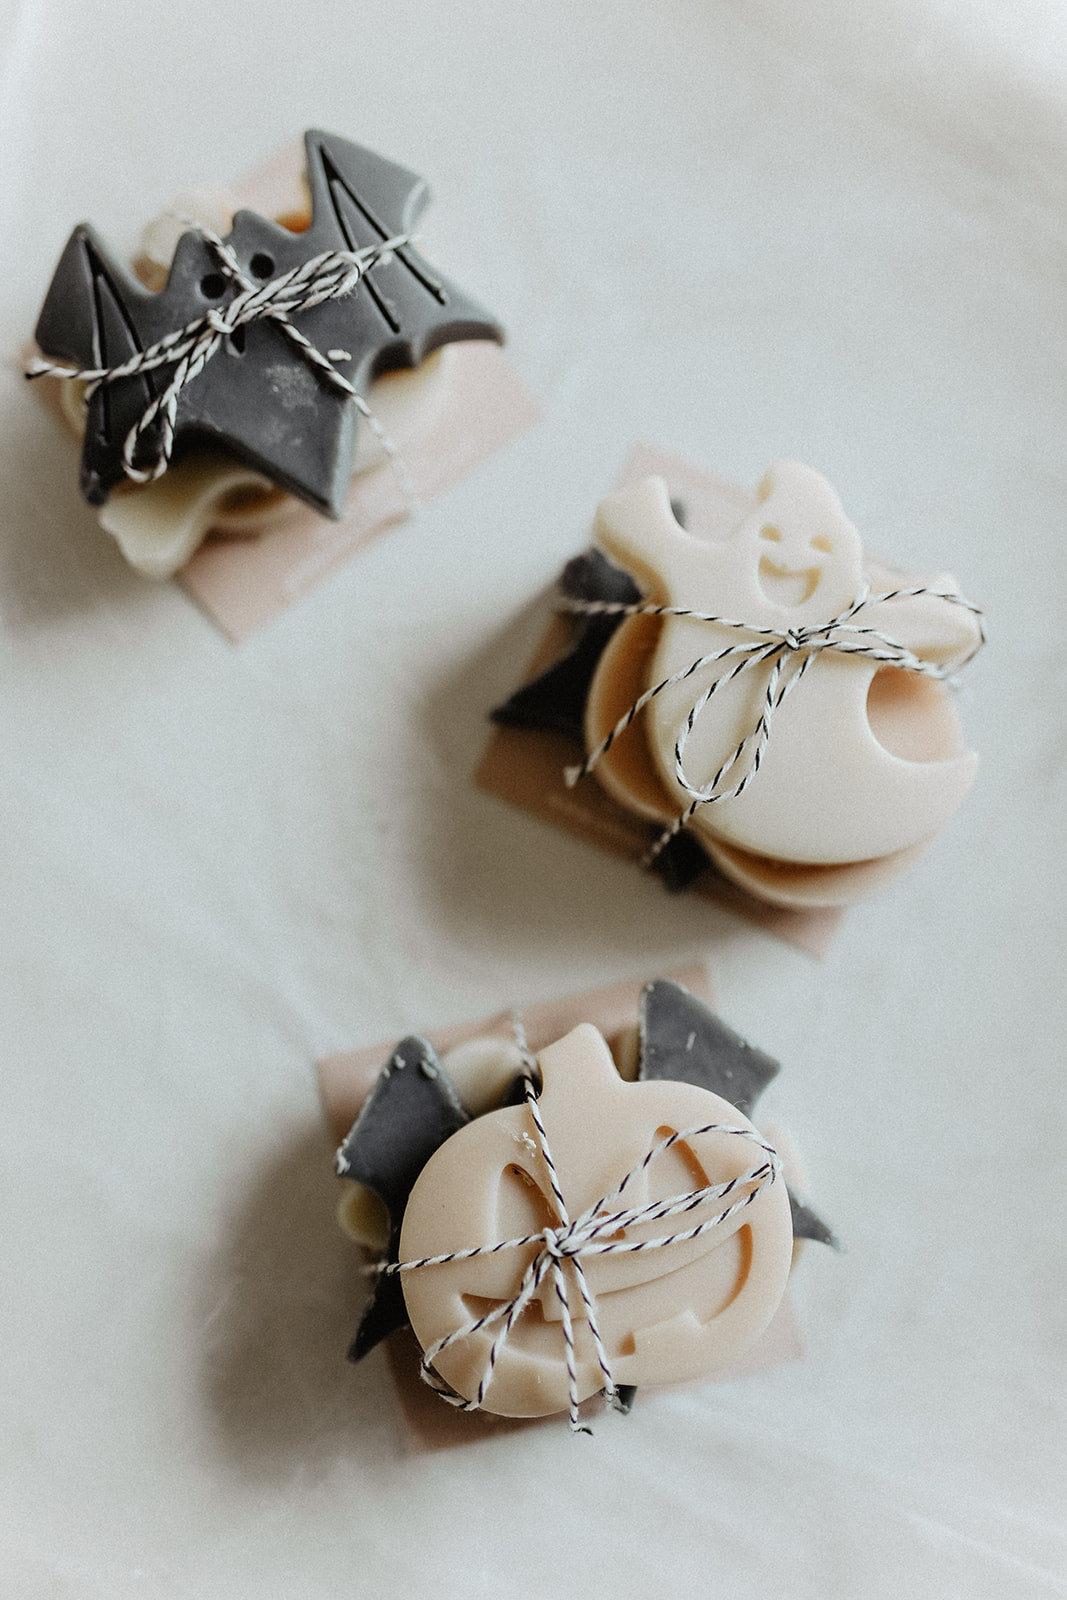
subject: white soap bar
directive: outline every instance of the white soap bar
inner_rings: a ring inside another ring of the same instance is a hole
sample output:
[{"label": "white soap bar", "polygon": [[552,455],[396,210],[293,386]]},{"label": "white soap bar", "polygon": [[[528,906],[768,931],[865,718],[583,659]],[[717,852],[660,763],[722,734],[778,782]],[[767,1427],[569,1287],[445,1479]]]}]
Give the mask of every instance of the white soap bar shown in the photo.
[{"label": "white soap bar", "polygon": [[[609,1232],[646,1248],[580,1256],[612,1379],[620,1385],[673,1382],[703,1377],[732,1361],[756,1340],[776,1311],[787,1282],[794,1238],[785,1181],[748,1177],[769,1158],[749,1120],[720,1097],[692,1084],[658,1079],[629,1083],[620,1078],[602,1035],[584,1023],[536,1057],[544,1086],[537,1102],[560,1192],[572,1223],[591,1207],[607,1216],[735,1180],[733,1187],[670,1216],[651,1218]],[[405,1212],[398,1259],[408,1263],[472,1248],[485,1252],[463,1260],[412,1267],[400,1273],[412,1326],[425,1352],[516,1297],[540,1242],[488,1251],[488,1247],[561,1226],[560,1210],[530,1107],[522,1104],[493,1111],[464,1126],[434,1153],[414,1185]],[[473,1400],[485,1385],[482,1406],[504,1416],[534,1416],[566,1409],[569,1397],[564,1310],[551,1270],[497,1349],[490,1377],[490,1353],[502,1326],[499,1319],[459,1337],[431,1357],[433,1369],[459,1394]],[[574,1264],[565,1262],[578,1400],[605,1386]],[[753,1193],[749,1203],[694,1238],[651,1244],[710,1221]],[[692,1132],[645,1162],[669,1135],[712,1125],[736,1131]],[[615,1191],[627,1174],[634,1174],[621,1195]]]},{"label": "white soap bar", "polygon": [[[801,867],[849,866],[910,852],[934,836],[960,804],[975,777],[976,757],[965,748],[950,693],[943,683],[881,664],[867,656],[827,651],[819,654],[775,713],[758,774],[740,795],[700,807],[689,824],[709,846]],[[747,625],[747,631],[686,617],[636,618],[620,627],[595,677],[586,732],[591,744],[603,734],[636,681],[644,689],[726,646],[757,639],[760,627],[783,632],[823,625],[842,615],[867,588],[859,538],[828,482],[797,463],[778,463],[761,482],[756,505],[727,541],[699,541],[677,525],[663,480],[654,477],[602,501],[597,517],[597,540],[609,556],[632,572],[651,602],[697,610]],[[676,776],[676,743],[700,691],[733,671],[736,656],[709,665],[655,697],[643,715],[654,784],[640,749],[606,762],[601,781],[625,804],[656,821],[684,812],[691,798]],[[971,610],[935,595],[870,603],[855,621],[881,631],[927,662],[943,665],[967,656],[978,644],[978,623]],[[699,715],[684,750],[684,771],[692,786],[705,789],[763,712],[770,668],[760,666],[723,683]],[[942,573],[926,587],[954,591],[953,578]],[[744,770],[743,764],[721,786],[730,788]]]}]

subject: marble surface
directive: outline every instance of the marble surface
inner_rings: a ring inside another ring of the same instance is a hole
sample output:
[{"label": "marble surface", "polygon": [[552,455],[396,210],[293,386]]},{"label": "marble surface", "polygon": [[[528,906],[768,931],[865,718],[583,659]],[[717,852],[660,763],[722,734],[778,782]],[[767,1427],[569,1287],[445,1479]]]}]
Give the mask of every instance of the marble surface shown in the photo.
[{"label": "marble surface", "polygon": [[[79,500],[70,446],[9,365],[0,373],[1,899],[0,1591],[22,1600],[322,1600],[343,1594],[636,1597],[671,1592],[800,1600],[1018,1600],[1064,1594],[1062,1066],[1064,931],[1064,437],[1067,18],[1055,0],[811,0],[482,3],[196,0],[167,12],[122,0],[16,0],[0,17],[3,348],[21,347],[69,227],[89,217],[122,248],[176,190],[245,172],[308,123],[338,130],[430,175],[436,198],[426,229],[451,274],[505,318],[516,368],[545,405],[545,421],[240,649],[227,644],[178,588],[132,575]],[[334,1185],[312,1068],[315,1056],[580,987],[657,971],[706,954],[725,1017],[788,1064],[765,1106],[800,1145],[817,1202],[848,1246],[841,1258],[810,1250],[795,1284],[806,1360],[737,1383],[663,1394],[575,1441],[561,1425],[424,1457],[409,1452],[383,1360],[342,1361],[362,1293],[349,1247],[333,1227]],[[543,623],[534,599],[584,538],[593,508],[639,437],[749,485],[776,456],[799,457],[827,474],[870,543],[923,569],[947,566],[990,611],[992,644],[962,687],[962,714],[984,761],[972,799],[915,873],[855,912],[821,964],[704,905],[672,903],[652,882],[468,788],[488,706],[510,688]]]}]

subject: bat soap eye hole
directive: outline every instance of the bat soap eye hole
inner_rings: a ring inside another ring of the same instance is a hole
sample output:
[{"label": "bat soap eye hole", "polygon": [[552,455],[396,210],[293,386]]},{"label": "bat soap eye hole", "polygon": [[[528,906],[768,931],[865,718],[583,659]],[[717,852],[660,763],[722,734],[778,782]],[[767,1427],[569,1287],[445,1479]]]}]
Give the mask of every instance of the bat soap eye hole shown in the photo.
[{"label": "bat soap eye hole", "polygon": [[266,252],[258,251],[251,258],[249,264],[249,270],[254,277],[261,280],[269,279],[274,271],[275,265],[273,257]]},{"label": "bat soap eye hole", "polygon": [[771,524],[766,524],[760,528],[759,537],[770,542],[781,543],[782,537],[780,529]]},{"label": "bat soap eye hole", "polygon": [[227,282],[225,277],[220,272],[209,272],[201,278],[199,286],[202,295],[209,300],[218,300],[226,293]]},{"label": "bat soap eye hole", "polygon": [[824,553],[830,553],[832,549],[832,542],[829,536],[825,534],[819,534],[812,538],[811,543],[812,547],[817,550]]}]

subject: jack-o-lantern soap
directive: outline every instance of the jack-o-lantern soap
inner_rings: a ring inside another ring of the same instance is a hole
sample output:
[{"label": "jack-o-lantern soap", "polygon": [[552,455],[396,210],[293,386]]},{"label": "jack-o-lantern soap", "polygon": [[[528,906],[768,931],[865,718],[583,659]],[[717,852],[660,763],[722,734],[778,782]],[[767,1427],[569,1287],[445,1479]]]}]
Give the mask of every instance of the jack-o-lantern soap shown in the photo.
[{"label": "jack-o-lantern soap", "polygon": [[699,537],[682,526],[663,478],[650,477],[604,499],[597,512],[596,549],[565,572],[563,608],[582,617],[581,637],[565,659],[525,687],[493,715],[511,726],[571,728],[584,740],[585,758],[566,772],[569,785],[593,775],[614,802],[648,825],[648,860],[673,886],[684,886],[709,863],[759,899],[794,908],[839,906],[867,896],[907,866],[925,849],[959,806],[973,781],[977,760],[965,743],[948,680],[975,655],[983,640],[982,616],[945,573],[923,582],[896,572],[866,554],[830,483],[806,466],[785,461],[772,467],[724,537]]},{"label": "jack-o-lantern soap", "polygon": [[[422,1350],[421,1374],[431,1387],[459,1408],[521,1418],[567,1411],[577,1427],[579,1404],[597,1393],[626,1410],[637,1387],[702,1379],[736,1362],[764,1334],[783,1298],[797,1236],[831,1240],[825,1225],[789,1193],[779,1153],[748,1119],[753,1103],[778,1066],[733,1033],[685,988],[661,979],[643,991],[639,1029],[612,1050],[596,1027],[584,1022],[532,1057],[521,1039],[477,1041],[441,1061],[426,1040],[411,1038],[397,1047],[338,1155],[338,1172],[353,1181],[341,1214],[350,1233],[385,1252],[376,1288],[352,1350],[358,1358],[391,1329],[408,1321]],[[387,1212],[375,1235],[374,1205]]]},{"label": "jack-o-lantern soap", "polygon": [[185,563],[208,533],[243,537],[275,527],[303,504],[334,519],[342,513],[353,479],[391,460],[403,479],[405,453],[435,426],[454,395],[456,350],[470,341],[503,341],[499,323],[419,254],[414,229],[430,198],[423,179],[367,149],[332,135],[311,130],[304,138],[303,168],[277,163],[278,181],[250,185],[268,215],[216,191],[191,191],[146,229],[132,273],[86,224],[75,228],[59,261],[35,330],[39,353],[26,366],[29,376],[60,380],[59,409],[81,442],[81,490],[132,565],[150,577],[168,576]]}]

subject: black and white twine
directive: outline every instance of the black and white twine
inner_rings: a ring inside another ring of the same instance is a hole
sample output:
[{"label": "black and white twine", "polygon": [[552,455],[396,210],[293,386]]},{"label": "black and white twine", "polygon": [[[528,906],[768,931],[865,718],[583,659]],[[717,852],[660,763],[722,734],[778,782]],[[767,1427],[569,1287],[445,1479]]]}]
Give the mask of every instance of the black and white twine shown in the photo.
[{"label": "black and white twine", "polygon": [[[549,1277],[559,1302],[568,1387],[570,1428],[575,1432],[590,1432],[580,1424],[578,1380],[575,1348],[573,1292],[576,1286],[603,1381],[602,1393],[607,1403],[621,1410],[617,1386],[599,1328],[595,1301],[582,1261],[596,1255],[646,1252],[684,1243],[708,1233],[751,1204],[779,1176],[781,1161],[775,1150],[750,1128],[714,1123],[683,1128],[657,1142],[608,1194],[572,1221],[563,1195],[538,1104],[535,1062],[529,1053],[520,1022],[515,1018],[515,1033],[525,1059],[524,1094],[557,1215],[557,1222],[535,1234],[386,1265],[377,1269],[389,1273],[420,1271],[508,1251],[536,1247],[514,1296],[436,1340],[423,1351],[419,1376],[447,1402],[460,1409],[473,1412],[483,1405],[499,1355],[512,1329]],[[711,1133],[747,1138],[763,1152],[762,1160],[731,1180],[630,1208],[616,1206],[626,1190],[657,1157],[680,1142]],[[444,1351],[490,1327],[497,1327],[473,1398],[458,1395],[435,1371],[432,1364]],[[740,1197],[712,1217],[682,1230],[647,1239],[626,1239],[627,1229],[683,1214],[744,1189]]]},{"label": "black and white twine", "polygon": [[[681,606],[587,600],[565,597],[559,609],[589,616],[673,616],[711,624],[755,636],[700,656],[643,692],[583,762],[564,769],[565,784],[570,788],[595,769],[600,760],[650,702],[669,688],[724,660],[734,659],[734,665],[700,691],[683,721],[673,748],[676,781],[691,798],[685,810],[666,827],[643,858],[648,866],[701,807],[738,797],[756,777],[765,753],[774,714],[820,654],[855,655],[937,680],[950,679],[969,663],[987,641],[983,614],[979,607],[958,593],[920,586],[871,594],[868,587],[845,610],[825,623],[794,629],[780,630]],[[762,665],[770,667],[760,712],[754,726],[746,733],[704,787],[693,784],[684,770],[683,757],[693,726],[715,693],[743,673]],[[853,621],[863,610],[876,605],[920,597],[938,598],[972,613],[977,619],[979,639],[964,655],[946,664],[929,662],[879,628]],[[738,779],[731,783],[728,776],[748,758]]]},{"label": "black and white twine", "polygon": [[[100,386],[170,366],[175,368],[165,389],[149,402],[123,442],[122,465],[126,477],[139,485],[153,481],[165,474],[173,452],[179,396],[237,330],[263,319],[273,321],[324,381],[350,398],[376,435],[410,504],[416,504],[416,492],[396,447],[365,400],[330,358],[347,359],[347,351],[322,352],[290,321],[291,316],[354,292],[372,268],[387,263],[395,252],[414,241],[415,235],[407,232],[355,251],[327,251],[268,281],[259,284],[246,276],[232,248],[212,229],[191,219],[179,217],[211,250],[223,275],[240,290],[227,305],[213,308],[115,366],[79,369],[38,356],[30,357],[24,368],[27,378],[47,376],[86,383],[85,404]],[[141,466],[137,460],[145,433],[158,422],[158,442],[154,459]]]}]

